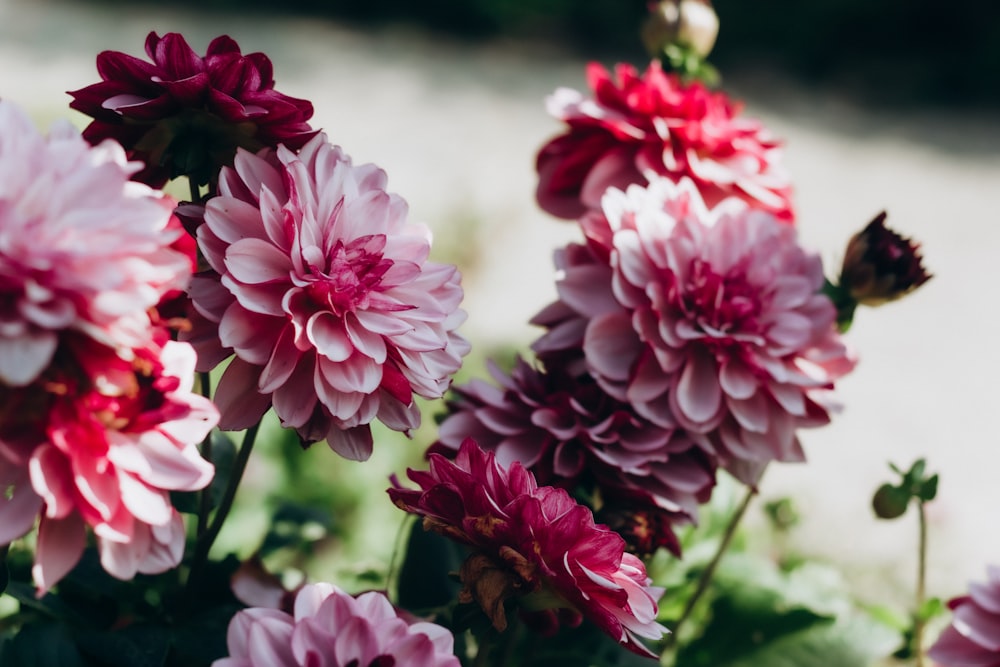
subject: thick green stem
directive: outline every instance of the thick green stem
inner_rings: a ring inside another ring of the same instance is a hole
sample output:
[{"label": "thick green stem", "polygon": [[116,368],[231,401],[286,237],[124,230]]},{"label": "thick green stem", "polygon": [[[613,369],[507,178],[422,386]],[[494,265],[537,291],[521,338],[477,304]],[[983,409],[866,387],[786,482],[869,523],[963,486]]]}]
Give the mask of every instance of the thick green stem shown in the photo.
[{"label": "thick green stem", "polygon": [[927,523],[924,502],[918,502],[919,530],[918,565],[916,595],[916,614],[914,630],[914,640],[916,659],[916,667],[924,667],[923,637],[925,626],[925,614],[924,609],[926,594],[926,565],[927,543]]},{"label": "thick green stem", "polygon": [[746,495],[731,518],[714,556],[705,569],[701,574],[694,592],[687,602],[667,641],[668,646],[674,645],[678,640],[679,634],[682,627],[694,610],[698,602],[706,591],[722,558],[726,553],[749,506],[756,493],[756,484],[748,488]]},{"label": "thick green stem", "polygon": [[245,432],[242,444],[233,465],[224,494],[213,518],[206,531],[197,541],[187,584],[189,592],[196,587],[208,560],[209,553],[232,507],[234,500],[252,451],[260,425],[260,421]]}]

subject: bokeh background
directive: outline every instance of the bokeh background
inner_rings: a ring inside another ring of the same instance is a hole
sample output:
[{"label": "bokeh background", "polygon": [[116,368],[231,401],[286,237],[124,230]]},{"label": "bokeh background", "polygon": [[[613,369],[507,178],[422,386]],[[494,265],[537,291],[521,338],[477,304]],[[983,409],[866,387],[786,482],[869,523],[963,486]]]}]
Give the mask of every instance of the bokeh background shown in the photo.
[{"label": "bokeh background", "polygon": [[[890,225],[922,241],[933,280],[907,301],[860,313],[848,337],[862,358],[857,371],[840,386],[844,411],[829,428],[802,434],[810,463],[772,467],[760,489],[765,500],[792,495],[802,516],[789,548],[838,564],[860,596],[907,599],[915,572],[916,519],[879,523],[868,508],[872,491],[889,476],[887,461],[906,466],[920,456],[942,475],[939,497],[931,506],[929,594],[950,597],[1000,559],[1000,433],[994,420],[1000,403],[1000,317],[995,288],[1000,282],[1000,4],[975,0],[812,0],[716,0],[722,26],[713,62],[721,69],[725,89],[786,140],[786,162],[795,179],[801,236],[836,271],[847,238],[884,208]],[[554,297],[551,252],[578,234],[573,225],[545,217],[534,204],[534,153],[560,126],[544,112],[544,97],[559,86],[582,88],[586,61],[644,63],[636,33],[645,9],[644,0],[283,0],[126,1],[0,0],[0,96],[26,107],[43,127],[58,118],[87,122],[67,108],[66,92],[97,81],[94,56],[105,48],[141,55],[146,32],[181,31],[199,53],[217,34],[230,34],[247,51],[263,51],[273,59],[279,90],[315,102],[315,122],[360,162],[375,162],[388,171],[392,188],[409,200],[412,216],[433,226],[436,259],[458,263],[465,276],[469,319],[464,331],[477,347],[462,376],[484,375],[484,357],[495,354],[507,361],[536,336],[526,320]],[[433,433],[433,405],[427,405],[427,427],[410,443],[382,433],[371,464],[345,464],[320,444],[303,453],[272,428],[248,475],[237,516],[218,546],[245,554],[257,546],[273,513],[302,521],[285,501],[316,504],[315,538],[294,564],[319,563],[315,578],[376,578],[385,567],[402,517],[386,499],[387,475],[417,461]],[[755,513],[749,525],[764,532],[762,516]]]}]

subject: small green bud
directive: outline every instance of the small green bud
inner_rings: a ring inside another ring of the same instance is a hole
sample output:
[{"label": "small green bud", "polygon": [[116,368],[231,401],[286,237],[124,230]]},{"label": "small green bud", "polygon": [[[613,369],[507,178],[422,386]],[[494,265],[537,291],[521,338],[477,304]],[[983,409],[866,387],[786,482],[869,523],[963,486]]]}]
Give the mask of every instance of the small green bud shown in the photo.
[{"label": "small green bud", "polygon": [[900,517],[905,513],[909,503],[910,495],[905,489],[886,483],[879,487],[872,500],[872,506],[875,514],[878,518],[885,519],[894,519]]}]

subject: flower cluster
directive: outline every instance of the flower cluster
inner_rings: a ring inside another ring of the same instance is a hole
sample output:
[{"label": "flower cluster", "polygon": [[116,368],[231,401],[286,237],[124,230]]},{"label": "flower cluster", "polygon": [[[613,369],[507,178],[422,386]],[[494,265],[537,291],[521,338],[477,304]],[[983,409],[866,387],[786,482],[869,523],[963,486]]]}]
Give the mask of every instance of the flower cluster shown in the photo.
[{"label": "flower cluster", "polygon": [[539,487],[533,475],[516,461],[506,468],[469,438],[462,445],[454,461],[432,453],[429,471],[408,471],[409,478],[420,488],[391,487],[388,494],[401,509],[424,517],[424,526],[473,548],[473,553],[462,567],[463,599],[478,602],[499,631],[507,626],[503,603],[512,596],[533,596],[537,599],[556,598],[552,606],[565,607],[580,613],[626,647],[639,654],[652,655],[638,638],[659,639],[666,630],[656,622],[657,602],[663,590],[652,586],[642,561],[625,551],[624,539],[604,526],[595,524],[590,510],[574,501],[565,490],[547,486]]},{"label": "flower cluster", "polygon": [[28,532],[40,517],[34,577],[40,592],[48,589],[71,569],[84,551],[86,526],[94,530],[105,570],[120,579],[130,579],[138,572],[161,572],[179,565],[185,542],[184,526],[169,497],[169,491],[202,489],[212,478],[214,468],[200,457],[196,446],[217,422],[218,412],[208,399],[189,393],[196,361],[191,346],[167,340],[167,331],[155,324],[149,313],[169,294],[185,287],[191,271],[190,257],[173,248],[181,232],[171,220],[171,203],[145,186],[128,181],[136,166],[127,162],[121,147],[108,141],[93,147],[66,126],[43,138],[11,103],[0,102],[0,280],[6,304],[0,336],[0,477],[7,492],[0,499],[0,544],[7,544]]},{"label": "flower cluster", "polygon": [[232,351],[236,356],[223,375],[216,394],[224,428],[241,429],[256,423],[271,404],[284,425],[296,429],[305,443],[325,439],[334,450],[348,458],[364,461],[372,452],[371,420],[377,419],[396,431],[408,431],[418,426],[420,416],[412,396],[440,398],[469,346],[455,330],[465,317],[458,307],[463,295],[456,267],[428,261],[431,234],[425,227],[407,221],[407,206],[400,197],[386,192],[386,173],[372,165],[354,166],[348,157],[319,134],[297,154],[283,147],[256,155],[240,151],[232,168],[223,168],[219,195],[208,201],[198,233],[199,245],[211,269],[195,278],[191,291],[194,304],[211,329],[210,335],[191,334],[201,354],[200,370],[208,370]]},{"label": "flower cluster", "polygon": [[644,184],[651,175],[661,175],[676,181],[684,177],[692,179],[710,206],[727,197],[736,197],[789,223],[793,218],[790,180],[781,164],[781,146],[757,121],[740,116],[740,108],[721,93],[712,92],[698,81],[683,83],[677,75],[665,72],[655,60],[641,76],[632,65],[618,65],[616,71],[617,83],[603,66],[595,63],[587,68],[587,79],[595,97],[587,98],[572,89],[560,88],[548,100],[549,113],[567,124],[565,133],[551,140],[540,151],[536,160],[539,177],[537,200],[542,209],[559,218],[575,219],[598,206],[609,186],[623,189],[631,184]]},{"label": "flower cluster", "polygon": [[459,667],[460,663],[453,651],[454,638],[447,629],[429,622],[403,620],[382,593],[370,592],[354,597],[329,584],[313,584],[303,587],[296,596],[293,615],[276,609],[257,607],[238,612],[230,622],[227,637],[229,656],[215,661],[212,667],[311,667],[318,664],[333,667],[354,667],[384,665],[423,667]]}]

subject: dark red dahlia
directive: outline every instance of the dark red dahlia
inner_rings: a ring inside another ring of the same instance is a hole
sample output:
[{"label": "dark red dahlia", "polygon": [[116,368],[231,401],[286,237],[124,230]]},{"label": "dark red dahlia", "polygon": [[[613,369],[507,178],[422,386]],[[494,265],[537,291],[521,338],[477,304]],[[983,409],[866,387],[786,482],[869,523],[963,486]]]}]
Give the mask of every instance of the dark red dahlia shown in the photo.
[{"label": "dark red dahlia", "polygon": [[410,489],[397,484],[387,491],[395,504],[403,510],[423,517],[424,527],[473,548],[461,569],[462,602],[478,602],[499,632],[507,628],[503,602],[510,598],[531,598],[529,609],[566,609],[581,615],[628,649],[644,656],[656,657],[639,639],[660,640],[667,629],[655,622],[663,589],[652,586],[642,560],[624,550],[624,540],[605,526],[596,524],[590,510],[574,501],[565,490],[547,486],[539,487],[533,475],[516,462],[507,467],[467,438],[453,461],[432,453],[427,471],[408,470],[408,477],[420,488]]},{"label": "dark red dahlia", "polygon": [[237,43],[228,36],[219,36],[210,43],[204,57],[197,55],[179,33],[168,33],[162,37],[151,31],[144,46],[152,63],[115,51],[104,51],[97,56],[97,68],[102,81],[72,92],[71,107],[95,119],[82,134],[92,144],[111,138],[123,144],[130,158],[144,162],[147,166],[132,178],[158,188],[172,178],[185,175],[201,185],[214,181],[222,165],[231,165],[238,146],[253,151],[282,144],[296,150],[317,133],[307,122],[314,112],[310,101],[291,97],[275,90],[271,61],[262,53],[242,54]]}]

